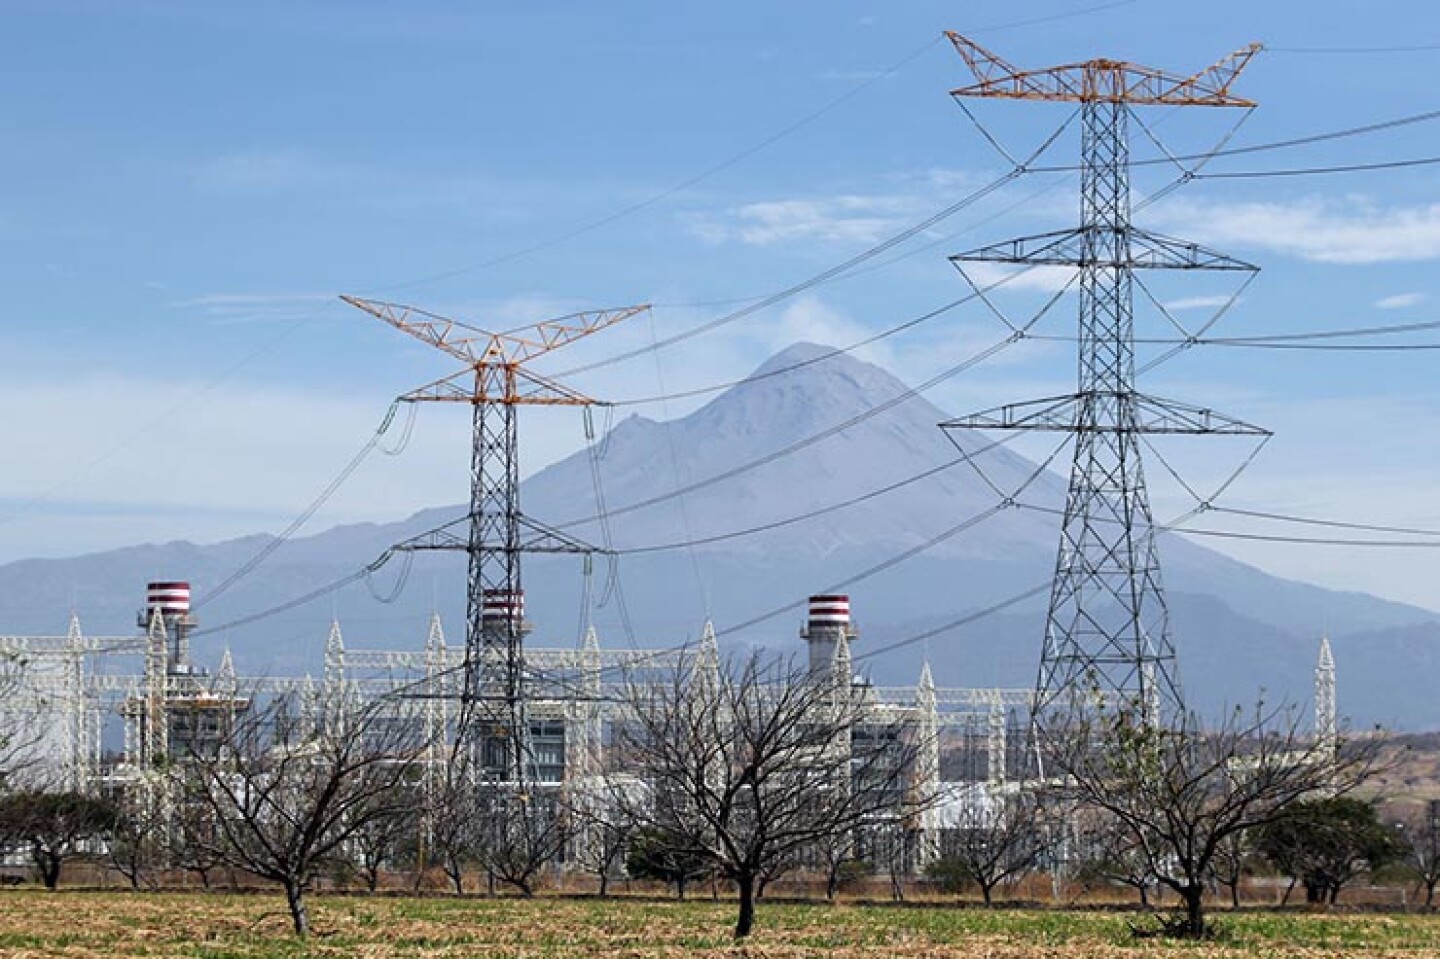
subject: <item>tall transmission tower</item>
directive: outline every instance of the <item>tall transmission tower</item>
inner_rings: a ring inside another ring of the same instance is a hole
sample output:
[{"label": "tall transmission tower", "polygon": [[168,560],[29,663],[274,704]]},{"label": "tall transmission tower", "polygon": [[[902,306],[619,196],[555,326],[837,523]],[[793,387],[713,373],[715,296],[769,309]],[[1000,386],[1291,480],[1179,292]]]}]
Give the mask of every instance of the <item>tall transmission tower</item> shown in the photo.
[{"label": "tall transmission tower", "polygon": [[589,553],[595,548],[524,515],[519,503],[518,410],[520,406],[588,406],[600,402],[527,368],[525,364],[560,347],[648,310],[649,305],[577,313],[502,332],[491,332],[410,306],[342,296],[344,301],[465,363],[465,369],[401,396],[402,401],[466,403],[472,406],[471,486],[468,516],[395,545],[397,550],[461,550],[468,556],[466,633],[456,741],[478,746],[485,775],[520,784],[533,778],[526,713],[523,639],[525,631],[521,565],[522,553]]},{"label": "tall transmission tower", "polygon": [[1071,102],[1081,105],[1081,220],[1076,229],[1025,237],[950,257],[960,270],[969,262],[1072,267],[1079,272],[1078,390],[1072,394],[994,408],[941,424],[947,428],[1059,431],[1074,435],[1073,461],[1048,612],[1033,714],[1037,725],[1060,724],[1067,715],[1101,705],[1130,712],[1151,724],[1183,706],[1140,450],[1142,433],[1264,435],[1268,432],[1203,408],[1140,394],[1135,387],[1133,290],[1135,269],[1255,271],[1255,267],[1194,244],[1142,230],[1131,223],[1129,123],[1135,106],[1250,107],[1253,103],[1230,93],[1230,85],[1260,48],[1254,44],[1191,76],[1176,76],[1152,68],[1105,59],[1030,71],[1020,70],[957,33],[948,36],[977,81],[952,91],[952,96]]}]

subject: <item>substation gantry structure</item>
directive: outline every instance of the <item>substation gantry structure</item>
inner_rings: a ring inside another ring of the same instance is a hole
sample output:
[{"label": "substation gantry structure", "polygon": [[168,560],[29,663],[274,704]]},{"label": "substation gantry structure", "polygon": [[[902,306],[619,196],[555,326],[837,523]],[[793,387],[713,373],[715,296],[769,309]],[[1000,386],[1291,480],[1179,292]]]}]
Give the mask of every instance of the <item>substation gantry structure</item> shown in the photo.
[{"label": "substation gantry structure", "polygon": [[346,295],[340,299],[466,364],[463,370],[400,396],[400,401],[463,403],[473,407],[469,515],[395,545],[394,550],[460,550],[468,556],[467,617],[457,738],[480,748],[480,764],[490,777],[514,784],[532,780],[525,688],[524,636],[526,631],[520,561],[523,553],[592,553],[600,550],[522,513],[519,498],[518,411],[521,406],[592,406],[601,402],[527,368],[529,361],[650,309],[649,304],[576,313],[501,332],[492,332],[417,308]]},{"label": "substation gantry structure", "polygon": [[1079,227],[986,246],[950,257],[963,273],[965,263],[1064,266],[1078,270],[1078,385],[1075,393],[993,408],[946,422],[946,429],[1057,431],[1074,434],[1073,458],[1043,642],[1033,715],[1036,725],[1056,724],[1099,705],[1133,713],[1138,720],[1154,724],[1184,708],[1140,450],[1143,434],[1269,435],[1268,431],[1204,408],[1144,394],[1136,389],[1133,291],[1135,270],[1211,270],[1253,272],[1258,268],[1196,244],[1140,229],[1131,222],[1129,122],[1136,107],[1253,107],[1255,103],[1231,93],[1231,85],[1261,47],[1253,44],[1192,75],[1174,75],[1158,69],[1108,59],[1023,71],[957,33],[948,37],[975,77],[975,83],[951,91],[952,97],[1078,103],[1081,123],[1081,214]]}]

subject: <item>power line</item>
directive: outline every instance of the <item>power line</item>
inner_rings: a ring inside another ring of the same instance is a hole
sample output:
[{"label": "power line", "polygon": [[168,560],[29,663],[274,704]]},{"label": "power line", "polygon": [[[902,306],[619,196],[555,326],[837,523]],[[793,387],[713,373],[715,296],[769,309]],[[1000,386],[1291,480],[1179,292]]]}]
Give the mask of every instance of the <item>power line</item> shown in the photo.
[{"label": "power line", "polygon": [[[1024,338],[1023,329],[1008,336],[958,364],[945,370],[916,387],[910,388],[831,427],[801,439],[763,456],[664,494],[659,494],[610,510],[607,514],[610,518],[646,508],[741,475],[829,438],[920,395],[942,382],[966,371]],[[598,520],[598,514],[558,524],[558,528],[567,528]]]},{"label": "power line", "polygon": [[1197,174],[1193,179],[1257,179],[1350,173],[1422,167],[1440,164],[1440,155],[1412,159],[1326,166],[1255,171],[1240,171]]},{"label": "power line", "polygon": [[1429,542],[1409,540],[1373,540],[1320,537],[1305,537],[1192,528],[1179,526],[1171,531],[1183,534],[1228,539],[1303,545],[1390,548],[1414,548],[1427,549],[1440,548],[1440,542]]},{"label": "power line", "polygon": [[1021,175],[1019,169],[1013,169],[985,186],[902,231],[889,237],[834,266],[741,308],[647,345],[556,373],[556,377],[567,377],[612,365],[666,348],[745,318],[830,280],[908,240],[989,195]]},{"label": "power line", "polygon": [[854,352],[914,328],[943,315],[1013,281],[1038,268],[1030,266],[1007,275],[976,292],[972,292],[842,347],[834,347],[827,352],[774,369],[757,372],[745,377],[682,391],[610,401],[605,405],[619,407],[650,404],[689,398],[716,393],[744,384],[756,382],[783,375]]},{"label": "power line", "polygon": [[385,550],[376,560],[356,571],[292,599],[277,605],[218,625],[195,630],[189,635],[196,637],[217,633],[247,625],[260,621],[309,603],[346,587],[370,575],[386,564],[394,553],[390,550]]},{"label": "power line", "polygon": [[1112,0],[1114,1],[1050,15],[1037,17],[995,25],[969,29],[964,32],[968,34],[992,33],[1029,26],[1045,24],[1087,15],[1115,8],[1133,5],[1140,0]]},{"label": "power line", "polygon": [[669,198],[683,192],[755,155],[819,119],[878,83],[894,75],[944,40],[942,35],[930,40],[875,76],[867,78],[850,89],[754,144],[680,182],[638,201],[622,207],[610,213],[522,248],[472,264],[377,288],[371,292],[381,293],[428,284],[504,264],[546,250],[597,230],[660,203]]},{"label": "power line", "polygon": [[1415,45],[1333,47],[1281,47],[1265,46],[1266,53],[1297,54],[1381,54],[1435,52],[1440,51],[1440,44],[1421,44]]},{"label": "power line", "polygon": [[1016,437],[1012,434],[960,457],[953,458],[927,470],[845,500],[780,520],[718,534],[676,542],[624,548],[615,551],[623,555],[637,555],[707,545],[771,531],[820,517],[882,496],[938,475],[1008,442]]},{"label": "power line", "polygon": [[380,424],[362,447],[287,527],[269,541],[253,556],[194,603],[196,609],[205,606],[255,570],[284,545],[330,500],[343,484],[362,464],[379,444],[393,422],[401,401],[397,400],[392,403]]},{"label": "power line", "polygon": [[1210,507],[1213,511],[1273,521],[1361,531],[1392,533],[1419,536],[1440,537],[1440,530],[1410,527],[1370,524],[1298,516],[1266,511],[1227,507]]},{"label": "power line", "polygon": [[[1391,130],[1406,126],[1440,120],[1440,110],[1431,110],[1378,122],[1286,139],[1239,147],[1232,147],[1214,152],[1131,160],[1131,167],[1173,164],[1177,161],[1198,161],[1208,157],[1221,158],[1286,149]],[[1028,168],[1027,173],[1051,173],[1074,172],[1083,169],[1076,164]]]}]

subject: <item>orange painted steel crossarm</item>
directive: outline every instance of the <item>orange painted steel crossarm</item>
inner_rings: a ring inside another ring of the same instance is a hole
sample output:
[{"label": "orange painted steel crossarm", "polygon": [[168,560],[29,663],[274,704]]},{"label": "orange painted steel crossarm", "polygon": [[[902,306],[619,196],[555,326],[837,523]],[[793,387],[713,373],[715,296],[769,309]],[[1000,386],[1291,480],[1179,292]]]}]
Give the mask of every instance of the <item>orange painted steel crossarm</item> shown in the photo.
[{"label": "orange painted steel crossarm", "polygon": [[955,96],[1078,102],[1106,101],[1142,105],[1173,105],[1254,107],[1254,101],[1230,94],[1230,85],[1262,48],[1258,42],[1241,49],[1189,77],[1169,74],[1157,69],[1121,61],[1100,59],[1024,72],[962,35],[949,30],[947,36],[975,76],[977,83],[950,91]]},{"label": "orange painted steel crossarm", "polygon": [[492,403],[511,405],[574,406],[603,406],[607,404],[515,364],[478,364],[473,367],[418,388],[400,396],[402,402],[434,401],[477,404]]},{"label": "orange painted steel crossarm", "polygon": [[396,328],[469,364],[520,364],[650,309],[650,304],[611,309],[579,312],[502,332],[489,332],[459,321],[407,305],[368,300],[343,294],[341,299]]}]

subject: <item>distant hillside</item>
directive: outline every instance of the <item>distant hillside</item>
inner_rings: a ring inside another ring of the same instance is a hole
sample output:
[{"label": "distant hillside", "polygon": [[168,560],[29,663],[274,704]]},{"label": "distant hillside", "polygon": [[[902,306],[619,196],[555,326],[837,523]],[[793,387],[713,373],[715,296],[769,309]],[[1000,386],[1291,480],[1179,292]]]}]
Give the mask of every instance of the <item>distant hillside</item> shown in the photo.
[{"label": "distant hillside", "polygon": [[[773,375],[775,371],[815,359],[823,348],[801,343],[772,358],[751,377],[696,412],[668,423],[635,416],[619,422],[603,443],[599,468],[615,546],[625,551],[697,539],[714,540],[692,550],[631,553],[620,559],[618,589],[605,560],[595,559],[589,588],[604,643],[623,646],[627,617],[641,645],[669,645],[696,636],[708,613],[728,641],[798,649],[799,602],[810,592],[838,588],[851,593],[862,633],[857,656],[1045,582],[1053,566],[1057,521],[1042,512],[1009,509],[922,549],[942,532],[988,509],[998,497],[966,466],[936,470],[957,454],[936,424],[948,416],[879,367],[842,355]],[[1184,687],[1197,706],[1243,701],[1264,686],[1268,698],[1308,699],[1316,651],[1315,610],[1324,609],[1339,666],[1341,709],[1362,723],[1381,721],[1404,728],[1440,728],[1440,618],[1427,610],[1278,578],[1169,534],[1161,546]],[[189,578],[200,595],[245,561],[267,540],[253,537],[212,545],[149,545],[62,560],[29,560],[0,567],[0,632],[61,632],[73,603],[90,633],[129,632],[149,578]],[[463,631],[463,566],[458,556],[421,556],[393,604],[380,603],[362,583],[259,623],[196,639],[202,655],[214,658],[228,641],[242,670],[272,674],[318,669],[327,623],[338,614],[350,645],[419,648],[429,613],[439,611],[456,641]],[[274,605],[355,571],[400,539],[463,514],[458,504],[387,524],[341,526],[296,540],[198,615],[211,626]],[[885,682],[913,682],[926,655],[942,685],[1032,684],[1044,614],[1043,598],[863,663]],[[525,512],[593,543],[603,540],[589,458],[583,451],[527,479],[522,493]],[[584,579],[580,559],[536,559],[525,564],[527,604],[540,646],[577,642]],[[980,458],[992,484],[1012,492],[1035,472],[1035,464],[1001,447]],[[1024,493],[1024,501],[1051,508],[1063,502],[1063,479],[1043,472]],[[785,520],[892,485],[893,490],[795,524]],[[376,576],[375,592],[389,592],[404,564],[395,559]],[[757,535],[721,538],[738,529],[785,523]],[[778,609],[783,612],[739,632],[724,631]],[[855,577],[909,551],[910,558],[862,578]],[[867,419],[866,411],[890,399],[894,405]],[[672,491],[695,485],[682,499]]]}]

